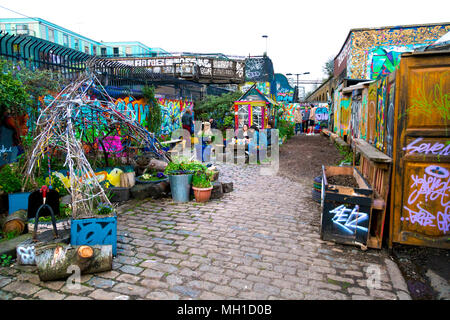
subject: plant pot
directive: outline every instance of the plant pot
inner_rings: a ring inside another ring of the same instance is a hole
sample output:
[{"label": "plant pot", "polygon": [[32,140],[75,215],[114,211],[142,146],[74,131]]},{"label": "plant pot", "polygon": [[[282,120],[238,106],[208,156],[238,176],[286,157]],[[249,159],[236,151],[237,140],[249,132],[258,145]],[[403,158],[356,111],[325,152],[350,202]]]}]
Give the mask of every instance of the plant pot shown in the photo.
[{"label": "plant pot", "polygon": [[28,210],[28,199],[31,193],[29,192],[24,192],[22,193],[16,193],[10,194],[8,195],[9,205],[9,209],[8,213],[11,214],[21,209]]},{"label": "plant pot", "polygon": [[200,188],[192,187],[192,188],[194,191],[194,195],[197,202],[205,202],[209,201],[213,187],[212,185],[211,187],[207,188]]},{"label": "plant pot", "polygon": [[142,179],[142,176],[138,176],[140,177],[136,177],[136,182],[140,184],[154,184],[159,183],[164,181],[168,181],[168,178],[162,178],[158,180],[146,180]]},{"label": "plant pot", "polygon": [[71,237],[70,244],[73,245],[112,245],[113,256],[116,256],[117,252],[117,216],[109,216],[105,217],[101,217],[82,219],[71,219]]},{"label": "plant pot", "polygon": [[193,174],[189,173],[190,174],[169,175],[169,179],[172,197],[174,202],[189,202],[190,198],[190,193]]},{"label": "plant pot", "polygon": [[130,188],[120,187],[111,187],[107,189],[107,192],[111,192],[112,194],[112,196],[110,200],[112,202],[119,202],[128,201],[130,197]]}]

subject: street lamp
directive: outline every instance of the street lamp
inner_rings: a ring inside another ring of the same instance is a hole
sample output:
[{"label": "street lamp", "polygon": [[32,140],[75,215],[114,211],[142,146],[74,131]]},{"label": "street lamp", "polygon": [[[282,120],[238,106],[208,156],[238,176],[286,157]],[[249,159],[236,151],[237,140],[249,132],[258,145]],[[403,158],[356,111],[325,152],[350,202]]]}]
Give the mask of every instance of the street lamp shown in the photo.
[{"label": "street lamp", "polygon": [[263,54],[267,56],[267,43],[268,35],[261,35],[263,36],[261,37],[266,39],[266,47],[265,54]]},{"label": "street lamp", "polygon": [[295,90],[294,89],[295,93],[296,94],[294,94],[296,98],[295,100],[298,100],[293,102],[299,102],[298,99],[299,101],[298,92],[299,76],[302,75],[310,74],[310,72],[305,72],[303,73],[299,73],[293,74],[291,73],[287,73],[286,76],[289,76],[296,75],[296,79]]}]

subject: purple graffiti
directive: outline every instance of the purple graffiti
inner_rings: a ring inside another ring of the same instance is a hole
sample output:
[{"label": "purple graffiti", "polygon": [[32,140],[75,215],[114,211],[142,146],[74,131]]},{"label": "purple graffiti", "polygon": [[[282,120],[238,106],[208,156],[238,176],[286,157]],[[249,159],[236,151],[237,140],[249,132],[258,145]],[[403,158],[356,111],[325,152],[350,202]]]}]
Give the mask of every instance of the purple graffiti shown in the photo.
[{"label": "purple graffiti", "polygon": [[430,143],[420,143],[422,144],[418,145],[417,144],[424,139],[423,138],[418,138],[402,149],[407,151],[407,154],[419,153],[420,154],[428,154],[430,153],[434,155],[446,156],[450,155],[450,145],[449,143],[446,147],[443,143],[435,142],[434,144]]},{"label": "purple graffiti", "polygon": [[422,208],[418,204],[416,205],[419,210],[420,211],[415,211],[405,206],[404,205],[404,209],[408,210],[409,215],[410,216],[405,218],[401,216],[401,221],[409,221],[413,224],[417,223],[422,226],[424,227],[426,226],[430,226],[435,227],[434,220],[435,220],[435,216],[426,210]]},{"label": "purple graffiti", "polygon": [[429,200],[434,201],[440,197],[441,205],[444,207],[450,205],[450,200],[446,202],[444,201],[448,195],[447,193],[450,189],[448,175],[449,177],[449,172],[444,167],[433,165],[426,168],[423,177],[419,177],[418,175],[412,175],[411,178],[413,180],[413,184],[411,185],[411,189],[415,188],[410,194],[408,198],[408,204],[411,205],[415,203],[420,195],[425,195],[425,201]]}]

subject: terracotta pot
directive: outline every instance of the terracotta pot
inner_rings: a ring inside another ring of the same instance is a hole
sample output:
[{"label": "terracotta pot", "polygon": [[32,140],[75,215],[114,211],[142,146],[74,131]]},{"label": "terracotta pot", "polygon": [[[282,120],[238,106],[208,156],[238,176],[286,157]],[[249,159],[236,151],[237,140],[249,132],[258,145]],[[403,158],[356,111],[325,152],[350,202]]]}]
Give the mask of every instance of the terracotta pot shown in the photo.
[{"label": "terracotta pot", "polygon": [[213,187],[212,186],[208,188],[200,188],[192,187],[192,188],[194,191],[194,195],[197,202],[205,202],[209,201]]}]

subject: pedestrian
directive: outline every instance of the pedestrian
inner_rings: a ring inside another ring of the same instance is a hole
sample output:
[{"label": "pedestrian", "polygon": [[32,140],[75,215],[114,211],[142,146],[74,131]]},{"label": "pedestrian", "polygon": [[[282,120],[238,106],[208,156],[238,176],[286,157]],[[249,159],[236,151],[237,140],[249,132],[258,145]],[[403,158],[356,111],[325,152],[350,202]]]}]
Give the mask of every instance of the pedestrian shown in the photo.
[{"label": "pedestrian", "polygon": [[209,121],[211,129],[217,129],[217,122],[212,118],[210,118]]},{"label": "pedestrian", "polygon": [[295,135],[297,135],[299,131],[301,134],[302,130],[302,121],[303,121],[300,109],[300,107],[297,107],[294,113],[295,132]]},{"label": "pedestrian", "polygon": [[303,129],[306,134],[308,129],[309,119],[310,113],[309,106],[306,106],[305,111],[303,117]]},{"label": "pedestrian", "polygon": [[187,109],[183,115],[182,118],[182,128],[186,130],[192,135],[193,131],[193,120],[192,111],[189,109]]},{"label": "pedestrian", "polygon": [[313,106],[315,105],[311,105],[310,109],[309,120],[309,125],[308,125],[310,133],[308,134],[313,135],[314,135],[315,113],[315,109],[317,109]]}]

